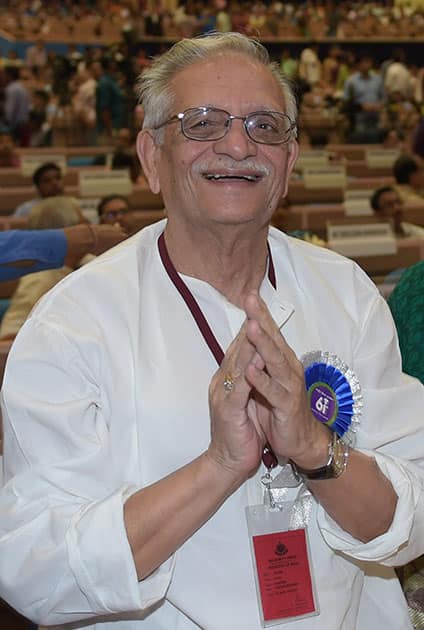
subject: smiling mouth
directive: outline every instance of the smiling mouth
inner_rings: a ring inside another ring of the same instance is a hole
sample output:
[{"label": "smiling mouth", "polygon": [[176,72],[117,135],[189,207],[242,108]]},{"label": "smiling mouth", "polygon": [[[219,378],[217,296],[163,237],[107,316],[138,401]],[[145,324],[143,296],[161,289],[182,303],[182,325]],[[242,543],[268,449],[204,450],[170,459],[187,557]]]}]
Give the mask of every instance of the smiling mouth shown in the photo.
[{"label": "smiling mouth", "polygon": [[202,176],[209,181],[245,181],[253,183],[259,181],[262,177],[261,175],[253,174],[239,174],[235,175],[221,174],[214,174],[206,173]]}]

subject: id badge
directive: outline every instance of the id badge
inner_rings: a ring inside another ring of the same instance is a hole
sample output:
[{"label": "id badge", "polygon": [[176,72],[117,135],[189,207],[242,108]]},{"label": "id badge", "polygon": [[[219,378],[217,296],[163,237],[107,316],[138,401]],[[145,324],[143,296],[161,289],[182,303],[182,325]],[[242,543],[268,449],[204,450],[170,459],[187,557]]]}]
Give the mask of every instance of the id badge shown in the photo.
[{"label": "id badge", "polygon": [[296,524],[295,528],[291,528],[292,517],[296,502],[287,501],[274,508],[264,505],[250,506],[246,507],[246,513],[257,595],[262,628],[319,614],[308,541],[307,527]]}]

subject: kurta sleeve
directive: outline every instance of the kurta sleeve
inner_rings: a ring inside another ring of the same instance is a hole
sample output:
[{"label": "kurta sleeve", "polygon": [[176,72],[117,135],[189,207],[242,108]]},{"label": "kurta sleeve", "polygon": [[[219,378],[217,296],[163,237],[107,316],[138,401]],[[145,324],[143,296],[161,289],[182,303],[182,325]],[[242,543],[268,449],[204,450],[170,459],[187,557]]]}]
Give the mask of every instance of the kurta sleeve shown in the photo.
[{"label": "kurta sleeve", "polygon": [[402,373],[400,356],[396,332],[387,304],[381,297],[375,297],[372,301],[356,344],[354,369],[362,386],[364,402],[364,410],[357,438],[357,447],[375,459],[382,472],[389,478],[398,496],[397,507],[392,524],[387,532],[366,544],[355,539],[342,529],[319,506],[318,517],[323,537],[331,547],[360,560],[373,561],[392,566],[401,565],[424,553],[424,388],[418,380]]},{"label": "kurta sleeve", "polygon": [[138,582],[136,571],[124,524],[123,506],[127,498],[138,489],[113,463],[109,419],[103,408],[102,388],[99,379],[102,347],[83,327],[77,332],[82,317],[75,313],[76,325],[71,339],[67,327],[33,315],[24,325],[15,342],[6,368],[2,396],[5,443],[5,486],[0,495],[0,593],[12,606],[34,621],[47,625],[61,624],[98,615],[107,615],[146,609],[164,596],[172,574],[173,558],[167,562],[142,582]]}]

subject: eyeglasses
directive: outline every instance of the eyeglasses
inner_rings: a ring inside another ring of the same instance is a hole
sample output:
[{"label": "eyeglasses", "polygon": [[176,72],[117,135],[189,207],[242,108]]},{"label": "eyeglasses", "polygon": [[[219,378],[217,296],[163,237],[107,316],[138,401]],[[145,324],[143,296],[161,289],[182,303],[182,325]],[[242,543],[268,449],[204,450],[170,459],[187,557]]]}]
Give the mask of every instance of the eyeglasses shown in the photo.
[{"label": "eyeglasses", "polygon": [[129,209],[118,209],[116,210],[111,210],[101,214],[102,218],[109,219],[107,220],[118,218],[116,217],[128,215],[130,211]]},{"label": "eyeglasses", "polygon": [[181,113],[173,116],[163,123],[153,128],[157,130],[172,122],[180,121],[182,134],[191,140],[200,141],[221,140],[229,132],[233,120],[237,119],[242,120],[246,132],[250,139],[257,143],[273,145],[282,144],[288,142],[296,127],[296,123],[285,114],[275,111],[257,111],[244,116],[235,116],[222,109],[211,107],[202,106],[187,109]]}]

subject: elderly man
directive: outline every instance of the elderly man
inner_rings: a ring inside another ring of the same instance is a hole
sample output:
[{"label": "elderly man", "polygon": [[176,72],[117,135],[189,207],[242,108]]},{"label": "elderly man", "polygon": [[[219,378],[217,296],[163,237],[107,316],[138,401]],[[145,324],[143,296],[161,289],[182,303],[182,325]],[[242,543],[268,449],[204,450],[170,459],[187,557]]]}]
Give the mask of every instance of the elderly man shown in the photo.
[{"label": "elderly man", "polygon": [[162,193],[168,218],[136,234],[115,252],[104,255],[66,279],[36,307],[15,341],[6,370],[3,393],[6,483],[0,499],[0,595],[28,617],[47,625],[70,623],[73,628],[255,630],[270,622],[282,629],[288,620],[301,629],[410,628],[405,601],[391,567],[421,554],[424,538],[422,385],[402,375],[393,320],[375,287],[353,262],[269,228],[270,219],[286,189],[297,154],[294,96],[260,44],[241,35],[227,33],[179,42],[144,73],[140,87],[146,122],[137,142],[143,168],[153,191]]}]

